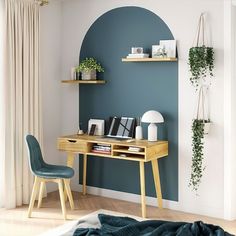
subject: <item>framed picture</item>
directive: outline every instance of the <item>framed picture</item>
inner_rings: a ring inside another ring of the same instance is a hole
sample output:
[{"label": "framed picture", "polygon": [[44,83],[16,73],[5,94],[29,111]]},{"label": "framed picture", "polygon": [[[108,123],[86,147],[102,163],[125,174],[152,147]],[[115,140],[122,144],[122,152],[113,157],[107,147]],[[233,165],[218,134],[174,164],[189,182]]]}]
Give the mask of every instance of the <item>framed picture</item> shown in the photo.
[{"label": "framed picture", "polygon": [[166,56],[172,58],[176,58],[176,40],[160,40],[160,46],[162,46],[163,47],[165,52],[166,52]]},{"label": "framed picture", "polygon": [[152,57],[155,58],[165,57],[165,51],[163,46],[159,45],[152,45]]},{"label": "framed picture", "polygon": [[88,134],[92,133],[90,134],[92,135],[104,135],[104,125],[105,121],[104,120],[96,119],[90,119],[88,122]]}]

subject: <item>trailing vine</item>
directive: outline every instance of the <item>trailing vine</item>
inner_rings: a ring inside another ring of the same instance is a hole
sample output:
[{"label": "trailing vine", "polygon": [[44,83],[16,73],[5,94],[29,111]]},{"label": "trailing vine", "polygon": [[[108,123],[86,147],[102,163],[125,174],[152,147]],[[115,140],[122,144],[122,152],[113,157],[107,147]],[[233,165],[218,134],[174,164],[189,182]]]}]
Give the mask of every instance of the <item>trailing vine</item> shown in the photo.
[{"label": "trailing vine", "polygon": [[190,48],[189,53],[189,63],[191,75],[190,80],[193,86],[198,87],[200,82],[200,78],[205,79],[208,75],[213,78],[214,60],[214,51],[212,47],[206,47],[204,44],[203,46],[199,46]]},{"label": "trailing vine", "polygon": [[192,153],[193,153],[192,157],[191,174],[189,185],[192,189],[192,190],[197,191],[199,186],[201,182],[201,180],[205,167],[203,167],[203,160],[204,156],[203,152],[204,146],[204,123],[207,121],[196,119],[194,119],[192,125]]}]

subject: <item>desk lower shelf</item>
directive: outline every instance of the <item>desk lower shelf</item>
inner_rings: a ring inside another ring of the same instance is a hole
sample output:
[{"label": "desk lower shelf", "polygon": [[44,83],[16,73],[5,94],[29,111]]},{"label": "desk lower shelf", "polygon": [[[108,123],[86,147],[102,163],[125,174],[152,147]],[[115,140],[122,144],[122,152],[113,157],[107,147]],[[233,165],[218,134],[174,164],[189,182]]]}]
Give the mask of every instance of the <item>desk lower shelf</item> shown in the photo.
[{"label": "desk lower shelf", "polygon": [[[168,155],[168,142],[166,141],[149,142],[145,140],[139,140],[141,141],[133,140],[132,142],[122,141],[115,141],[117,140],[111,141],[112,140],[106,141],[101,141],[97,136],[82,135],[84,136],[68,136],[62,137],[58,139],[58,149],[62,151],[84,154],[101,157],[115,158],[116,159],[146,162],[150,161],[154,159],[160,158]],[[101,154],[97,151],[93,153],[93,146],[98,144],[102,144],[110,146],[110,153],[105,153],[101,151]],[[128,151],[129,147],[133,147],[140,148],[141,151],[133,151],[129,150]]]}]

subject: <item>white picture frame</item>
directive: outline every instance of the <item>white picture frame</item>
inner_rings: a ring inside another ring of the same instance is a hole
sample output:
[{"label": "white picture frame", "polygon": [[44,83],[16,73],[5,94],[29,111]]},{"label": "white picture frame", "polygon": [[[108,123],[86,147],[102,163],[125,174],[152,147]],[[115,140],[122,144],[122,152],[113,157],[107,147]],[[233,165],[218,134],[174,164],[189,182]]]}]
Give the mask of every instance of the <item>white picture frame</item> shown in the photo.
[{"label": "white picture frame", "polygon": [[164,49],[167,55],[166,56],[170,58],[176,58],[176,44],[177,46],[176,40],[160,40],[160,46],[164,47]]},{"label": "white picture frame", "polygon": [[105,122],[104,120],[96,119],[90,119],[88,122],[88,133],[90,130],[92,125],[95,124],[96,126],[95,130],[94,135],[104,135],[104,130]]},{"label": "white picture frame", "polygon": [[160,58],[164,57],[163,53],[164,47],[160,45],[152,45],[152,58]]}]

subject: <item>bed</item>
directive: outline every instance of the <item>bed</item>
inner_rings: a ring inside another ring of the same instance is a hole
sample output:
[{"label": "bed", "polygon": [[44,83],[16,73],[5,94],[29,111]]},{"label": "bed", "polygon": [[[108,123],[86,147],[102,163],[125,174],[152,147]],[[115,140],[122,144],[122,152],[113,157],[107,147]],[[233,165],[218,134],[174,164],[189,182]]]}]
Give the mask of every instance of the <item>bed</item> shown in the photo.
[{"label": "bed", "polygon": [[70,222],[65,225],[40,236],[98,236],[102,235],[107,236],[136,236],[140,235],[147,236],[191,236],[233,236],[226,232],[218,226],[207,224],[201,221],[197,221],[193,223],[183,222],[176,222],[157,220],[145,220],[141,218],[135,217],[135,218],[118,214],[111,214],[111,212],[102,211],[98,211],[84,217],[77,221]]}]

